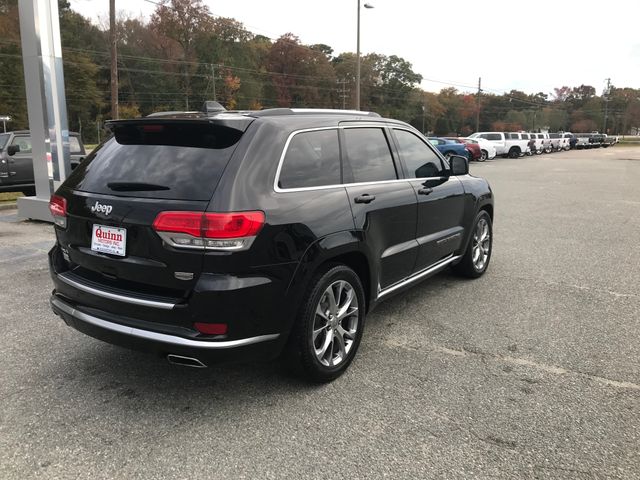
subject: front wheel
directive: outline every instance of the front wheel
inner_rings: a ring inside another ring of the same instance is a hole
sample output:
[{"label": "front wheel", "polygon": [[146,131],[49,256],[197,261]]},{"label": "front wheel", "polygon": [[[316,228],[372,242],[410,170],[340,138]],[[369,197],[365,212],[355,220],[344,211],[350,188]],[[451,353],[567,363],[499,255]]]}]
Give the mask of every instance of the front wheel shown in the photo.
[{"label": "front wheel", "polygon": [[294,326],[289,344],[291,352],[302,368],[304,376],[315,382],[329,382],[341,375],[348,367],[354,358],[362,337],[365,317],[365,298],[362,284],[357,274],[346,265],[336,265],[320,273],[311,281],[299,315]]},{"label": "front wheel", "polygon": [[474,222],[471,237],[464,255],[461,261],[453,267],[454,271],[459,274],[471,278],[477,278],[484,274],[488,266],[491,257],[492,247],[492,222],[491,218],[487,212],[483,210],[477,214]]}]

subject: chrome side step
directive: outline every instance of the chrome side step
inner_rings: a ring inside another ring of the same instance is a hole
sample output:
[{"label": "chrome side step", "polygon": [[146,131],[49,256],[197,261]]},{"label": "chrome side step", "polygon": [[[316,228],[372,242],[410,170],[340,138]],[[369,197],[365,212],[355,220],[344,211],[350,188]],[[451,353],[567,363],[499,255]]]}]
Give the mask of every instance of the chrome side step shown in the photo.
[{"label": "chrome side step", "polygon": [[377,299],[379,299],[387,295],[412,283],[438,272],[462,257],[461,254],[457,256],[451,256],[437,263],[432,266],[413,275],[398,283],[379,291]]}]

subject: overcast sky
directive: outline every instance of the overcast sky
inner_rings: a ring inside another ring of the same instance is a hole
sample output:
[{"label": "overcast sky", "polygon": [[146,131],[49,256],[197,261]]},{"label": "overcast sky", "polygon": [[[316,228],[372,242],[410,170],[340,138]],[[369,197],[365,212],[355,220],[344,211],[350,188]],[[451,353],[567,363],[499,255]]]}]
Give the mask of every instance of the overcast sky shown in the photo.
[{"label": "overcast sky", "polygon": [[[530,2],[487,0],[426,1],[414,0],[369,0],[374,9],[361,9],[361,49],[363,54],[370,52],[400,56],[413,64],[413,69],[424,77],[422,88],[433,92],[452,84],[460,90],[472,90],[481,76],[483,90],[498,93],[515,89],[531,93],[553,93],[553,87],[591,85],[601,94],[608,77],[616,87],[640,88],[640,37],[637,24],[640,14],[640,3],[636,0],[611,0],[595,4],[574,0],[563,1],[541,0]],[[324,43],[334,48],[336,54],[356,50],[356,22],[357,0],[324,0],[315,2],[302,0],[204,0],[214,15],[234,18],[243,23],[248,30],[274,39],[287,32],[295,34],[306,44]],[[108,12],[108,0],[70,0],[72,8],[104,25]],[[116,0],[116,8],[130,16],[148,18],[156,6],[144,0]]]}]

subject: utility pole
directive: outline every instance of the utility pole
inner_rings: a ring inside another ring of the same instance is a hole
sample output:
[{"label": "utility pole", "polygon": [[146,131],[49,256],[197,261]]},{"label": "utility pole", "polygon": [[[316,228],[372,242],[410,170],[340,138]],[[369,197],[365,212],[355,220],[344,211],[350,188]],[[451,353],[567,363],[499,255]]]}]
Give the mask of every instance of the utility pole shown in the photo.
[{"label": "utility pole", "polygon": [[342,100],[342,110],[346,109],[346,97],[347,99],[346,90],[346,86],[347,80],[345,79],[341,79],[343,80],[337,80],[336,82],[339,86],[339,92],[340,92],[339,96]]},{"label": "utility pole", "polygon": [[608,78],[606,79],[607,85],[603,93],[603,96],[605,100],[604,124],[602,134],[606,134],[607,130],[608,108],[609,98],[611,87],[611,80],[612,79]]},{"label": "utility pole", "polygon": [[480,107],[480,96],[482,91],[481,86],[481,77],[479,77],[478,84],[478,88],[476,102],[476,120],[475,131],[477,132],[481,129],[479,129]]},{"label": "utility pole", "polygon": [[213,100],[216,101],[217,101],[216,95],[215,68],[214,64],[212,64],[210,65],[211,69],[211,72],[213,88]]},{"label": "utility pole", "polygon": [[117,40],[115,10],[115,0],[110,0],[110,30],[109,34],[110,40],[111,74],[111,115],[112,119],[118,119],[118,81],[117,58]]}]

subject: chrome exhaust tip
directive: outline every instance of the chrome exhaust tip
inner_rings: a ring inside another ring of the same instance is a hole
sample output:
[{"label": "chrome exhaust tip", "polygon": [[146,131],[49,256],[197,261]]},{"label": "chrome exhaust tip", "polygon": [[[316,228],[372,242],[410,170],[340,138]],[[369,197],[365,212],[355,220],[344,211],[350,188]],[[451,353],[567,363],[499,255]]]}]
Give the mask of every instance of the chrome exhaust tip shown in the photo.
[{"label": "chrome exhaust tip", "polygon": [[167,358],[168,362],[172,364],[177,365],[195,368],[206,368],[207,366],[202,362],[200,360],[195,358],[172,354],[168,354],[166,358]]}]

